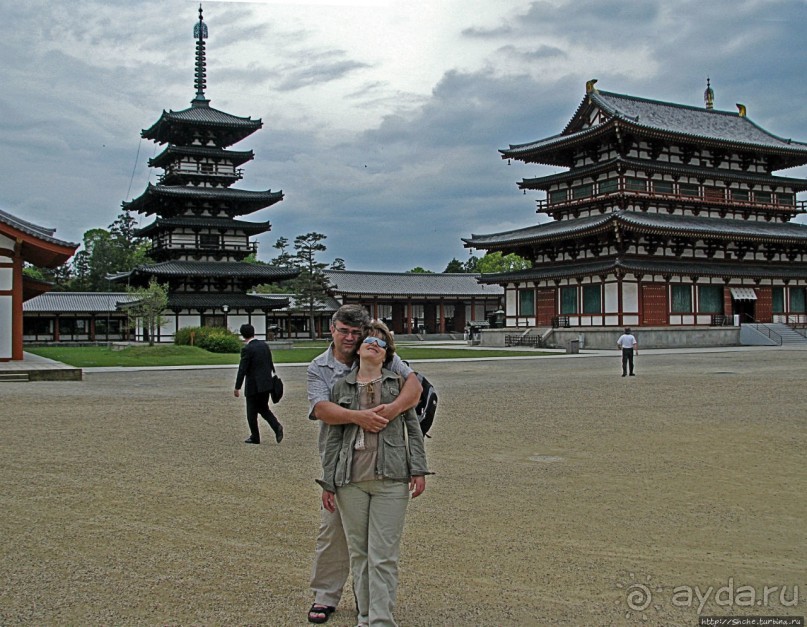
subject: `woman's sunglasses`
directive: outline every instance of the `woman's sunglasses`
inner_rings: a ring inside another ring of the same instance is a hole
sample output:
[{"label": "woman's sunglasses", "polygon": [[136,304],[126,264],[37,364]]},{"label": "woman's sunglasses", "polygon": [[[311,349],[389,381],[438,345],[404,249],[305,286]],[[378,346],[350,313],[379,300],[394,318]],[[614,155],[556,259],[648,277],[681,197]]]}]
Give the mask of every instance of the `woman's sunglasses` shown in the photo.
[{"label": "woman's sunglasses", "polygon": [[387,347],[387,342],[384,340],[374,336],[367,336],[363,341],[364,344],[376,344],[382,349]]}]

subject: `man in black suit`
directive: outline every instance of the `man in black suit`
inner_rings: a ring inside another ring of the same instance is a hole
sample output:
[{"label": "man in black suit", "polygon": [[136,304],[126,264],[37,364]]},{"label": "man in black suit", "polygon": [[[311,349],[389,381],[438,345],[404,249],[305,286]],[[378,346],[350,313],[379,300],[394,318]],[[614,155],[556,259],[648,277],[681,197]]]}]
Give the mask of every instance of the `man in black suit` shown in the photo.
[{"label": "man in black suit", "polygon": [[267,421],[274,432],[278,443],[282,441],[284,434],[282,426],[269,408],[269,399],[272,388],[272,375],[274,367],[270,349],[266,343],[255,339],[255,331],[253,325],[245,324],[240,326],[240,332],[246,343],[241,351],[241,357],[234,390],[234,396],[239,398],[242,385],[246,380],[245,392],[247,419],[251,435],[244,442],[250,444],[260,444],[260,435],[257,418],[259,414]]}]

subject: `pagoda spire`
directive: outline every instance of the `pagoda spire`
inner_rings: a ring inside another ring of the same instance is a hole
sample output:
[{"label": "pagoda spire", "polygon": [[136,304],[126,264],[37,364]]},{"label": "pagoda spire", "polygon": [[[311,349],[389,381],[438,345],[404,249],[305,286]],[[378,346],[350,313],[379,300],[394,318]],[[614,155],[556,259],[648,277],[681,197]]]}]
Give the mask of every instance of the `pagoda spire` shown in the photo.
[{"label": "pagoda spire", "polygon": [[204,90],[206,86],[205,40],[208,36],[208,29],[203,20],[203,11],[200,3],[199,12],[199,21],[194,27],[194,36],[197,40],[195,58],[195,74],[194,85],[196,89],[196,96],[191,102],[191,106],[207,106],[209,102],[205,97]]}]

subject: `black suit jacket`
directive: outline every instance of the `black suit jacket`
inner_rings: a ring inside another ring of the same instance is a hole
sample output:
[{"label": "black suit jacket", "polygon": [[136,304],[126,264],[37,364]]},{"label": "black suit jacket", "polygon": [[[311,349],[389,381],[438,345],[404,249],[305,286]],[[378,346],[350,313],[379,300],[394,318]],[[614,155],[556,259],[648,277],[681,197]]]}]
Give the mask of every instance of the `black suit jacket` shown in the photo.
[{"label": "black suit jacket", "polygon": [[242,385],[246,380],[245,395],[252,395],[264,392],[270,392],[272,388],[272,374],[274,367],[271,352],[267,344],[263,341],[253,339],[242,348],[240,361],[236,380],[235,389],[241,390]]}]

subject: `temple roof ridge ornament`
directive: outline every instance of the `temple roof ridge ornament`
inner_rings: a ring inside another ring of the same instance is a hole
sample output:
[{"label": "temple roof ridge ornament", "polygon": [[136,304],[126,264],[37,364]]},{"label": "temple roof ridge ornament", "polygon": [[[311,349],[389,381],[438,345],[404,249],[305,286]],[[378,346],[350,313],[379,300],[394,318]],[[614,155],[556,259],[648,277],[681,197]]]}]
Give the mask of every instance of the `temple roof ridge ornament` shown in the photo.
[{"label": "temple roof ridge ornament", "polygon": [[199,10],[199,19],[198,23],[194,25],[194,37],[197,41],[196,45],[195,64],[195,73],[194,86],[196,90],[196,97],[190,102],[193,107],[208,106],[210,101],[206,99],[204,91],[206,86],[205,40],[208,36],[208,29],[203,20],[203,11],[200,3]]},{"label": "temple roof ridge ornament", "polygon": [[707,77],[707,87],[704,93],[705,108],[711,111],[714,107],[714,98],[715,96],[714,91],[711,87],[710,83],[710,79],[711,78]]}]

